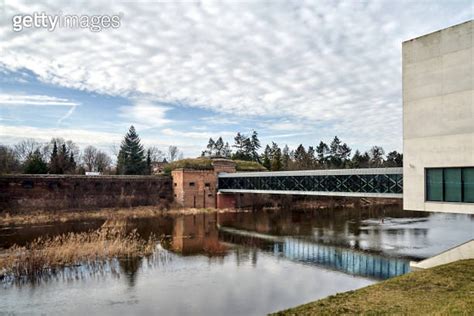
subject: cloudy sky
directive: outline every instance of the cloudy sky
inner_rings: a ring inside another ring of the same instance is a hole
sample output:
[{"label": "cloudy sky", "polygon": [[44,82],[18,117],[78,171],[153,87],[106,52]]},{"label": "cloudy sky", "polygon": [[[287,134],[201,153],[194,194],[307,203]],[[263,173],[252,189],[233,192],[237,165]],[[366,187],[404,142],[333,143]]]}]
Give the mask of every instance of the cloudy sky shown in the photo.
[{"label": "cloudy sky", "polygon": [[[405,40],[472,19],[474,9],[472,0],[420,1],[236,1],[228,2],[92,1],[88,2],[56,1],[40,3],[36,1],[18,2],[9,0],[1,2],[0,47],[0,144],[12,144],[29,137],[45,140],[55,137],[70,138],[83,147],[88,143],[107,150],[118,143],[131,124],[135,125],[145,145],[155,145],[164,148],[171,144],[179,146],[187,157],[199,154],[210,137],[222,136],[230,143],[237,130],[247,134],[254,129],[258,131],[263,143],[274,141],[281,145],[315,145],[321,140],[328,142],[336,135],[353,147],[364,150],[376,144],[388,150],[402,149],[401,42]],[[30,28],[14,33],[12,25],[13,16],[35,12],[56,15],[120,15],[120,28],[93,32],[88,29],[57,28],[51,32],[45,29]]]}]

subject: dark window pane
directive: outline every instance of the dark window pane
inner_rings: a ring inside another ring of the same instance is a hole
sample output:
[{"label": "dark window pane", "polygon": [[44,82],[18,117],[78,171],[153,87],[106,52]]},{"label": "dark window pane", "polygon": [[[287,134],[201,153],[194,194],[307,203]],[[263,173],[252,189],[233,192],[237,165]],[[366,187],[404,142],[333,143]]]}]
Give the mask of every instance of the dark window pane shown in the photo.
[{"label": "dark window pane", "polygon": [[444,186],[445,190],[444,195],[444,200],[450,202],[462,202],[462,196],[461,173],[461,168],[448,168],[444,170]]},{"label": "dark window pane", "polygon": [[443,177],[443,170],[441,169],[427,169],[426,172],[426,182],[427,196],[426,196],[428,201],[443,201],[443,183],[442,185]]},{"label": "dark window pane", "polygon": [[473,202],[474,204],[474,168],[464,168],[463,171],[463,181],[464,187],[463,192],[464,202]]}]

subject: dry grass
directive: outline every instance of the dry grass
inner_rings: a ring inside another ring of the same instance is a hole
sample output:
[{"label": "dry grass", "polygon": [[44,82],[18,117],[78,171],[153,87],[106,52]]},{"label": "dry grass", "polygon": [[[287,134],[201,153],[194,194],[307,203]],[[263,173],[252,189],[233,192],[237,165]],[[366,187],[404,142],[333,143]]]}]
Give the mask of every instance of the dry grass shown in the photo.
[{"label": "dry grass", "polygon": [[0,255],[0,278],[11,277],[20,277],[25,276],[32,277],[40,275],[46,271],[59,267],[70,266],[88,262],[98,261],[116,257],[122,257],[145,256],[153,253],[157,240],[153,237],[147,240],[142,240],[135,230],[130,233],[126,233],[123,229],[105,229],[103,228],[97,231],[86,233],[71,233],[49,238],[39,238],[24,247],[14,246],[8,249]]},{"label": "dry grass", "polygon": [[401,315],[450,315],[454,314],[465,315],[474,315],[474,259],[460,261],[421,271],[412,272],[359,290],[342,293],[314,302],[276,313],[276,315],[368,315],[392,314]]},{"label": "dry grass", "polygon": [[6,212],[0,214],[0,226],[17,225],[35,225],[55,223],[61,223],[73,221],[89,220],[104,219],[102,220],[113,219],[146,218],[167,215],[182,215],[206,213],[219,212],[235,212],[236,210],[199,209],[191,208],[177,208],[169,210],[164,210],[154,206],[140,206],[142,207],[124,208],[107,208],[96,210],[68,210],[51,212],[43,211],[13,214]]}]

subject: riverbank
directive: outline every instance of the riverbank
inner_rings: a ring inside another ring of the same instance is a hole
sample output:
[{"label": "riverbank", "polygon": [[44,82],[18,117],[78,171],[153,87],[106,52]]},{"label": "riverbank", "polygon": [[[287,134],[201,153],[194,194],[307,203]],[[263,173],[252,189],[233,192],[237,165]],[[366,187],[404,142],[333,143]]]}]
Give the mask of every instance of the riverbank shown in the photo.
[{"label": "riverbank", "polygon": [[407,314],[412,315],[437,314],[455,314],[472,315],[474,311],[474,260],[464,260],[429,269],[410,273],[367,287],[358,290],[341,293],[313,302],[273,314],[274,315],[323,315],[356,314]]},{"label": "riverbank", "polygon": [[139,206],[141,207],[123,208],[105,208],[93,210],[87,210],[47,211],[28,212],[11,214],[6,212],[0,214],[0,226],[17,225],[37,225],[57,223],[63,223],[72,221],[89,220],[96,220],[101,219],[105,220],[112,219],[147,218],[168,215],[183,215],[220,212],[242,212],[246,210],[222,209],[213,209],[207,208],[203,209],[191,208],[179,208],[167,210],[152,206]]}]

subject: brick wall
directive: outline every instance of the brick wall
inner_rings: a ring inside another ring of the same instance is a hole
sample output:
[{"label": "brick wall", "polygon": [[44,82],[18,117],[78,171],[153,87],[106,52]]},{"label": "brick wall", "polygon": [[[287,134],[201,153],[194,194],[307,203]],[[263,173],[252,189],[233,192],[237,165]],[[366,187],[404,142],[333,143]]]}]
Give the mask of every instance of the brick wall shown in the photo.
[{"label": "brick wall", "polygon": [[230,173],[235,172],[235,164],[233,161],[225,159],[215,159],[212,161],[213,169],[209,170],[177,169],[172,171],[174,199],[177,204],[183,207],[206,208],[215,208],[217,199],[217,175],[222,172]]},{"label": "brick wall", "polygon": [[165,207],[173,200],[172,193],[171,178],[164,176],[88,176],[66,175],[6,175],[0,177],[0,211],[56,210],[79,209],[90,209],[104,207],[124,207],[146,205],[159,205]]},{"label": "brick wall", "polygon": [[195,170],[179,169],[172,172],[174,195],[175,202],[184,207],[207,208],[215,208],[216,202],[217,177],[213,170]]}]

